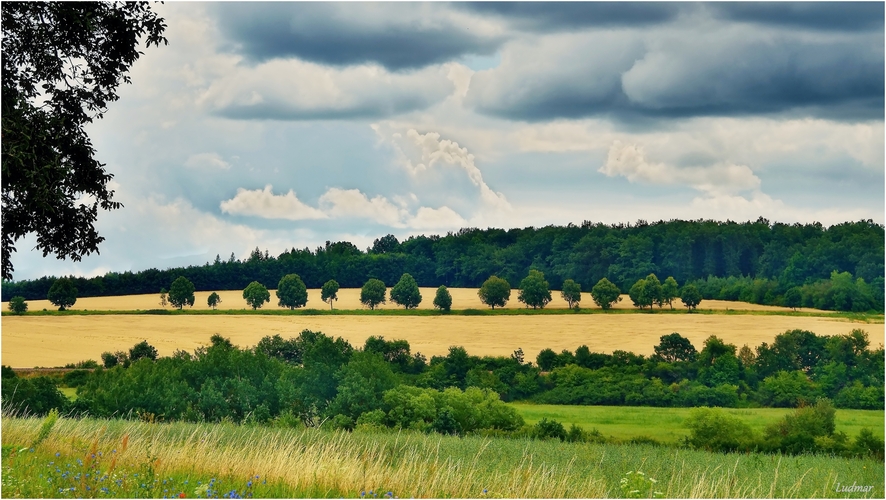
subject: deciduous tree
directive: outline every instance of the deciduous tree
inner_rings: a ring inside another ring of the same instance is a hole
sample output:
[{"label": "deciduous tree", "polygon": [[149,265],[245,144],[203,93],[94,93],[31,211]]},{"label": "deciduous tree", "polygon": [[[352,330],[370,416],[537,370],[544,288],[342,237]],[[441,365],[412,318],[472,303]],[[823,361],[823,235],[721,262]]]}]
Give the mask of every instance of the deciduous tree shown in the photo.
[{"label": "deciduous tree", "polygon": [[701,294],[695,285],[689,284],[684,286],[681,295],[681,300],[685,306],[689,309],[690,312],[698,306],[702,300]]},{"label": "deciduous tree", "polygon": [[386,303],[386,286],[383,281],[375,278],[371,278],[362,286],[360,298],[361,303],[367,306],[372,310],[380,304]]},{"label": "deciduous tree", "polygon": [[610,309],[613,305],[621,300],[621,292],[617,286],[604,277],[600,279],[596,285],[591,289],[591,295],[594,302],[600,307],[605,310]]},{"label": "deciduous tree", "polygon": [[337,293],[340,287],[338,282],[332,279],[330,279],[322,285],[321,290],[321,300],[329,303],[331,309],[333,309],[333,301],[338,301]]},{"label": "deciduous tree", "polygon": [[243,297],[249,306],[250,306],[255,310],[262,307],[264,303],[270,301],[270,294],[267,288],[257,281],[253,281],[243,290]]},{"label": "deciduous tree", "polygon": [[561,293],[562,298],[567,302],[569,308],[577,308],[581,300],[581,285],[570,279],[568,279],[563,282]]},{"label": "deciduous tree", "polygon": [[396,285],[391,290],[390,295],[390,299],[395,303],[403,306],[407,309],[415,308],[421,303],[422,297],[415,279],[409,273],[404,273]]},{"label": "deciduous tree", "polygon": [[168,302],[181,310],[184,305],[192,306],[195,302],[195,295],[194,297],[195,287],[191,281],[184,277],[180,276],[171,284],[168,295]]},{"label": "deciduous tree", "polygon": [[544,274],[540,271],[532,269],[527,277],[521,280],[518,296],[518,300],[533,308],[544,308],[552,299],[548,283],[544,278]]},{"label": "deciduous tree", "polygon": [[452,297],[446,286],[442,285],[437,289],[433,303],[434,307],[444,312],[449,312],[451,308],[452,302]]},{"label": "deciduous tree", "polygon": [[509,299],[511,290],[509,284],[505,279],[494,276],[490,276],[481,286],[478,292],[479,297],[484,304],[488,305],[494,310],[495,306],[503,307]]},{"label": "deciduous tree", "polygon": [[281,307],[287,307],[291,310],[305,306],[308,299],[308,292],[305,284],[298,274],[287,274],[278,282],[278,286],[276,291],[276,295],[279,299],[278,304]]},{"label": "deciduous tree", "polygon": [[218,293],[214,292],[213,292],[208,296],[207,301],[207,305],[213,309],[214,310],[215,310],[217,306],[222,300]]},{"label": "deciduous tree", "polygon": [[665,281],[662,286],[662,292],[661,299],[662,303],[667,303],[672,310],[673,308],[673,301],[678,297],[679,289],[678,283],[676,281],[671,275]]},{"label": "deciduous tree", "polygon": [[63,311],[75,304],[77,299],[77,289],[71,279],[67,278],[60,278],[53,283],[48,292],[47,298],[53,305],[58,306],[60,311]]},{"label": "deciduous tree", "polygon": [[152,11],[148,2],[9,2],[2,7],[2,228],[2,278],[11,280],[14,268],[10,260],[17,240],[31,233],[36,233],[37,248],[46,256],[51,253],[61,259],[70,258],[75,261],[96,251],[103,240],[94,227],[99,209],[110,210],[120,208],[107,184],[113,177],[95,157],[95,151],[85,129],[87,125],[104,114],[109,103],[118,100],[117,89],[121,83],[130,83],[129,68],[140,57],[139,45],[142,38],[149,46],[167,42],[162,34],[167,25]]}]

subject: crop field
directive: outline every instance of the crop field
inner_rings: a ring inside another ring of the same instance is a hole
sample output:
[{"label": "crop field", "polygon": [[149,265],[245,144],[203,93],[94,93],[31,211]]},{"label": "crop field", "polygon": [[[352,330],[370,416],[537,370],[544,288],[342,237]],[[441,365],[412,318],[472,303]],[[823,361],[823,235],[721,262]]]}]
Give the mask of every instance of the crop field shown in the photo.
[{"label": "crop field", "polygon": [[[528,424],[532,425],[544,418],[558,421],[568,428],[571,423],[589,431],[595,428],[601,432],[604,436],[624,440],[639,436],[651,437],[663,443],[676,443],[689,434],[683,423],[693,409],[684,408],[553,405],[540,405],[524,403],[510,403],[520,414]],[[884,410],[859,410],[837,409],[835,419],[837,432],[845,432],[850,438],[854,438],[862,428],[869,428],[874,434],[882,439],[884,435]],[[723,411],[742,420],[758,432],[762,432],[766,426],[779,420],[795,410],[780,408],[733,409],[727,408]]]},{"label": "crop field", "polygon": [[[677,498],[884,498],[884,470],[881,461],[805,455],[788,457],[756,454],[721,454],[646,445],[573,444],[555,441],[470,437],[461,438],[408,432],[394,433],[332,432],[318,429],[253,427],[228,424],[153,424],[122,420],[60,419],[39,442],[41,419],[2,417],[3,497],[224,497],[436,498],[619,498],[635,496]],[[837,493],[838,485],[870,486],[862,492]],[[622,479],[633,481],[630,487],[622,489]]]},{"label": "crop field", "polygon": [[361,346],[370,335],[407,340],[413,351],[429,356],[446,354],[450,346],[461,345],[472,355],[508,355],[522,347],[527,360],[534,360],[538,352],[545,348],[573,350],[584,343],[594,352],[628,351],[651,355],[661,336],[676,332],[690,339],[698,349],[709,335],[715,335],[739,346],[771,342],[776,335],[790,329],[805,329],[820,335],[843,335],[855,328],[866,329],[874,346],[883,342],[883,323],[868,324],[824,316],[657,314],[559,314],[523,316],[367,316],[174,315],[20,316],[4,315],[2,319],[2,363],[14,367],[61,366],[87,359],[99,360],[102,352],[128,349],[144,339],[156,348],[161,356],[171,355],[177,349],[189,351],[209,343],[209,338],[216,333],[229,338],[240,347],[254,346],[263,336],[279,334],[285,338],[296,336],[305,328],[348,340],[355,346]]},{"label": "crop field", "polygon": [[[160,309],[159,293],[153,294],[79,298],[71,310],[107,310],[112,311]],[[703,300],[700,309],[721,310],[774,311],[787,312],[790,308],[729,301]],[[450,288],[449,291],[453,298],[452,309],[489,309],[480,301],[476,288]],[[338,300],[333,302],[332,307],[336,309],[362,309],[366,308],[360,302],[360,289],[339,289]],[[242,290],[216,291],[222,299],[217,308],[223,310],[241,310],[249,308],[242,296]],[[320,289],[309,289],[306,308],[329,309],[329,304],[322,301]],[[436,289],[423,287],[419,289],[423,299],[418,309],[432,310]],[[211,291],[195,292],[194,310],[208,310],[207,299]],[[560,295],[560,291],[552,291],[552,301],[545,307],[549,309],[566,309],[567,305]],[[30,311],[51,310],[57,309],[47,300],[28,301]],[[517,300],[518,290],[513,288],[510,299],[504,309],[525,309],[525,305]],[[612,307],[616,309],[635,309],[628,295],[621,295],[622,300]],[[582,293],[581,308],[598,309],[589,293]],[[275,290],[270,290],[271,302],[264,305],[264,309],[279,309]],[[403,309],[389,301],[385,304],[378,305],[378,309]],[[832,312],[801,308],[800,311],[828,314]],[[673,308],[685,310],[680,300],[676,299]],[[8,309],[7,303],[3,302],[3,311]]]}]

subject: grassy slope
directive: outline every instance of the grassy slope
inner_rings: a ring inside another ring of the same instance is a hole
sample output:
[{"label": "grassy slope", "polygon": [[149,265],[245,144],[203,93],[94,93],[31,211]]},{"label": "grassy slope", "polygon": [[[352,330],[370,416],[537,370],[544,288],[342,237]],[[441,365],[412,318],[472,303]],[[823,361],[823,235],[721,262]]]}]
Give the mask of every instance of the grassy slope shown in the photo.
[{"label": "grassy slope", "polygon": [[[684,408],[550,405],[538,405],[526,403],[511,403],[529,424],[534,424],[543,418],[556,420],[568,427],[573,423],[587,430],[596,428],[605,436],[611,436],[622,440],[640,436],[649,436],[661,442],[675,443],[689,433],[682,424],[692,409]],[[852,438],[864,427],[870,428],[879,437],[884,438],[884,410],[854,410],[838,409],[836,416],[836,430],[844,432]],[[753,409],[723,409],[728,413],[739,417],[757,431],[762,432],[767,425],[780,419],[793,409],[765,408]]]},{"label": "grassy slope", "polygon": [[[175,479],[177,488],[185,477],[205,482],[211,477],[225,477],[228,484],[242,484],[258,475],[276,488],[256,492],[258,496],[359,497],[361,491],[389,492],[398,497],[621,497],[620,482],[627,472],[641,470],[658,482],[653,486],[667,497],[858,497],[884,498],[884,470],[877,461],[808,456],[791,457],[721,454],[639,445],[598,445],[483,438],[458,438],[408,433],[392,434],[337,433],[314,430],[288,430],[228,425],[192,424],[153,424],[125,421],[60,419],[46,440],[29,452],[9,454],[7,450],[32,441],[38,434],[40,420],[3,417],[2,422],[4,496],[58,496],[57,483],[63,480],[59,474],[52,476],[54,467],[84,470],[75,460],[103,452],[98,476],[107,472],[111,450],[116,450],[113,476],[137,489],[137,482],[158,480],[150,495],[163,496],[159,479]],[[834,491],[837,483],[874,486],[867,494],[839,494]],[[67,480],[74,496],[89,496],[80,482]],[[119,496],[133,496],[138,490],[111,490]],[[48,475],[57,482],[46,487]]]}]

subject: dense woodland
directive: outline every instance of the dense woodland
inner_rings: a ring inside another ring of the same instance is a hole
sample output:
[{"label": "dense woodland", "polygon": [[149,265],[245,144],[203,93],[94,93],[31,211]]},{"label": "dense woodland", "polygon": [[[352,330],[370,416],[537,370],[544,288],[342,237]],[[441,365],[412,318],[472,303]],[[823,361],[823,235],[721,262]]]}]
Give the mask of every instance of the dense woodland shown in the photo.
[{"label": "dense woodland", "polygon": [[[182,275],[194,283],[197,290],[239,290],[256,280],[272,288],[285,274],[297,273],[309,288],[317,288],[333,278],[343,287],[360,287],[372,277],[392,286],[404,272],[412,275],[420,286],[477,287],[493,274],[515,285],[533,269],[541,270],[554,289],[567,279],[574,279],[586,292],[605,276],[625,293],[635,281],[653,273],[662,278],[673,276],[681,286],[694,282],[706,299],[722,299],[781,305],[786,292],[794,287],[801,293],[803,306],[835,310],[882,311],[884,290],[884,227],[869,220],[835,225],[771,223],[762,218],[754,222],[680,221],[610,225],[600,223],[516,229],[464,229],[442,236],[414,236],[400,243],[392,234],[377,239],[365,252],[348,242],[330,242],[313,250],[294,248],[275,257],[256,248],[246,260],[237,260],[234,255],[201,266],[132,272],[110,272],[101,277],[75,279],[79,297],[157,293]],[[56,277],[46,277],[31,281],[3,282],[3,300],[19,295],[31,300],[44,299]]]}]

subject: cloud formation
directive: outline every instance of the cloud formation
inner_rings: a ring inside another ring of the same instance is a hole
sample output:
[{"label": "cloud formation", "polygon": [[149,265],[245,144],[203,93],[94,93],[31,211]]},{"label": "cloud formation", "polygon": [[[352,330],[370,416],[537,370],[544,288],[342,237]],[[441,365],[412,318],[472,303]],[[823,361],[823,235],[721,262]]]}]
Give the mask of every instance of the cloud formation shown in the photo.
[{"label": "cloud formation", "polygon": [[[476,166],[474,155],[469,153],[467,148],[461,148],[456,142],[446,139],[441,139],[440,133],[432,132],[421,134],[414,129],[409,129],[406,133],[405,139],[400,133],[394,133],[390,138],[397,150],[403,164],[412,175],[421,175],[421,173],[441,164],[454,166],[463,170],[472,184],[479,188],[481,201],[488,206],[498,209],[508,210],[512,207],[503,194],[492,190],[484,180],[480,169]],[[380,129],[376,124],[375,129],[380,134]],[[403,150],[416,152],[411,155]]]},{"label": "cloud formation", "polygon": [[376,63],[392,70],[412,69],[453,60],[467,54],[491,54],[504,39],[501,28],[481,17],[468,15],[441,3],[345,3],[272,2],[252,3],[223,2],[214,6],[222,33],[231,39],[232,49],[245,55],[250,61],[262,62],[278,58],[296,58],[317,63],[340,66]]},{"label": "cloud formation", "polygon": [[208,107],[211,112],[227,118],[242,119],[303,120],[365,118],[379,118],[425,108],[446,98],[455,89],[448,66],[434,67],[407,73],[392,73],[377,65],[365,65],[335,68],[297,60],[274,60],[255,66],[233,66],[228,73],[214,81],[202,95],[198,102]]},{"label": "cloud formation", "polygon": [[315,219],[323,219],[329,216],[315,208],[309,206],[300,201],[292,190],[282,196],[273,194],[271,185],[266,185],[263,190],[247,190],[239,187],[236,194],[232,199],[221,202],[220,207],[221,211],[232,215],[253,216],[272,219],[298,220]]},{"label": "cloud formation", "polygon": [[610,148],[606,162],[598,171],[610,177],[622,176],[633,182],[644,182],[661,185],[676,184],[687,185],[709,194],[731,193],[750,190],[759,190],[762,181],[745,165],[719,164],[703,167],[677,167],[661,163],[648,162],[642,148],[635,145],[615,141]]},{"label": "cloud formation", "polygon": [[292,190],[282,195],[274,195],[270,184],[262,190],[248,190],[240,188],[232,199],[221,202],[220,210],[231,215],[250,216],[266,219],[278,219],[295,221],[318,219],[350,219],[367,220],[374,223],[394,228],[433,229],[452,229],[462,227],[466,222],[460,215],[450,208],[445,206],[434,208],[421,206],[413,216],[406,207],[410,202],[418,202],[417,198],[413,195],[408,198],[395,197],[399,204],[394,204],[384,196],[378,195],[371,198],[358,189],[329,188],[318,200],[318,209],[301,202]]},{"label": "cloud formation", "polygon": [[511,120],[539,121],[596,116],[628,122],[644,119],[771,114],[849,119],[882,119],[884,100],[884,49],[882,29],[855,33],[788,31],[745,23],[724,24],[700,13],[691,19],[644,30],[583,31],[522,38],[504,45],[500,66],[475,73],[464,102],[482,113]]},{"label": "cloud formation", "polygon": [[522,30],[551,31],[591,27],[607,27],[644,26],[666,22],[672,20],[683,11],[693,7],[689,4],[666,2],[467,2],[454,4],[456,8],[461,8],[483,14],[492,14],[507,20],[514,27]]}]

